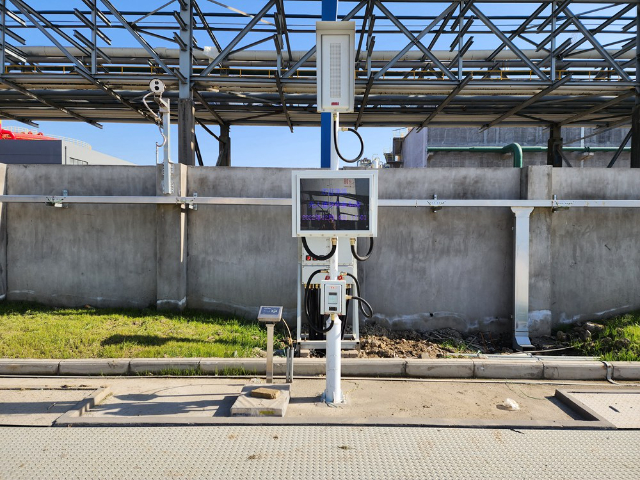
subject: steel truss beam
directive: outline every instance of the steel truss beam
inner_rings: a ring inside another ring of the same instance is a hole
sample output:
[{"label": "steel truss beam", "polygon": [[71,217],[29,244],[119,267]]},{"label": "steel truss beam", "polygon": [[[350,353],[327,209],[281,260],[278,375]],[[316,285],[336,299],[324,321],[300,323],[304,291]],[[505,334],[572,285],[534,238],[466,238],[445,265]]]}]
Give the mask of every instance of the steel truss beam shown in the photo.
[{"label": "steel truss beam", "polygon": [[572,78],[569,76],[567,76],[549,86],[540,92],[531,97],[527,100],[519,105],[513,108],[488,124],[483,126],[480,131],[486,130],[494,126],[535,102],[568,82]]},{"label": "steel truss beam", "polygon": [[58,105],[34,93],[11,81],[4,78],[0,78],[0,82],[21,93],[24,95],[34,99],[43,104],[60,111],[76,119],[90,124],[102,129],[102,125],[91,119],[83,116]]},{"label": "steel truss beam", "polygon": [[[628,103],[620,97],[636,86],[634,48],[637,44],[635,15],[639,1],[611,1],[590,10],[579,5],[589,0],[523,0],[527,13],[505,11],[489,14],[501,0],[452,0],[444,5],[436,0],[351,0],[345,20],[357,21],[356,113],[343,115],[343,121],[357,127],[388,124],[413,126],[468,125],[487,127],[505,112],[513,112],[498,122],[502,125],[574,124],[611,126],[629,118]],[[222,3],[191,0],[194,21],[189,22],[187,0],[163,0],[151,11],[136,11],[123,0],[100,0],[107,8],[96,9],[96,0],[82,0],[89,9],[58,6],[54,1],[47,10],[30,7],[31,0],[15,0],[19,10],[2,10],[3,59],[0,80],[7,80],[71,113],[81,101],[98,121],[148,121],[131,101],[145,91],[151,77],[163,78],[168,87],[167,97],[175,99],[196,88],[195,99],[218,124],[313,125],[320,121],[315,111],[314,47],[297,48],[298,39],[312,35],[318,14],[304,4],[279,0],[262,0],[252,14],[230,10]],[[18,101],[21,90],[0,91],[0,110],[22,119],[61,119],[60,113],[40,107],[40,99]],[[39,30],[57,50],[36,51],[29,43],[18,51],[4,40],[29,39],[25,29]],[[97,39],[109,43],[111,37],[121,41],[124,30],[143,48],[126,49],[98,46]],[[379,50],[389,37],[402,40],[402,50],[389,52]],[[489,38],[497,39],[498,48],[479,54],[476,48]],[[196,42],[204,40],[218,49],[210,58]],[[529,92],[550,93],[554,100],[541,101]],[[552,80],[571,78],[551,93]],[[402,14],[394,8],[402,2],[413,7]],[[159,47],[167,42],[177,43],[181,49]],[[262,45],[274,38],[278,41],[266,51]],[[572,102],[565,101],[575,91],[582,95]],[[212,3],[227,10],[204,8]],[[179,13],[169,5],[180,3]],[[187,79],[192,71],[194,84]]]}]

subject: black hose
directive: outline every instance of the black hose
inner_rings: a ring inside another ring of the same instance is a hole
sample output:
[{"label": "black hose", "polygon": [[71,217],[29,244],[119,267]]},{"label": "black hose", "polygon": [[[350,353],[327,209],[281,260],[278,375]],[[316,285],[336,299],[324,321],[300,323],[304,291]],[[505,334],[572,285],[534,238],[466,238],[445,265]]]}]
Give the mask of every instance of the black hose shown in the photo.
[{"label": "black hose", "polygon": [[304,301],[305,307],[305,311],[308,321],[309,328],[318,333],[323,334],[329,332],[333,327],[335,322],[332,318],[330,324],[327,328],[323,329],[317,327],[313,324],[310,313],[309,308],[309,292],[312,279],[318,274],[322,272],[322,269],[318,269],[311,274],[307,282],[305,290],[305,297]]},{"label": "black hose", "polygon": [[[353,275],[347,272],[345,274],[353,279],[356,287],[357,295],[350,297],[359,301],[359,308],[362,314],[367,318],[371,318],[373,315],[373,311],[371,305],[365,300],[360,297],[360,285],[358,279]],[[369,313],[365,312],[365,310],[362,305],[365,304],[369,310]]]},{"label": "black hose", "polygon": [[349,128],[347,130],[354,133],[358,138],[360,142],[360,151],[358,155],[355,159],[347,159],[341,155],[338,145],[338,135],[339,129],[338,122],[335,122],[334,139],[334,147],[336,152],[340,159],[348,163],[354,163],[358,161],[362,156],[364,152],[364,145],[363,140],[359,133],[355,129]]},{"label": "black hose", "polygon": [[[365,317],[370,319],[373,315],[373,311],[371,305],[364,299],[358,296],[352,296],[351,299],[360,301],[359,302],[359,306],[360,310]],[[368,314],[363,307],[364,304],[367,308],[368,310]]]},{"label": "black hose", "polygon": [[368,260],[373,249],[374,241],[373,237],[369,237],[370,241],[370,243],[368,251],[366,255],[364,256],[359,256],[356,251],[355,244],[351,244],[351,250],[352,254],[357,261],[362,262]]},{"label": "black hose", "polygon": [[336,245],[338,244],[333,244],[331,249],[328,254],[324,255],[318,255],[312,252],[309,248],[305,237],[301,237],[302,239],[302,244],[306,253],[310,256],[315,260],[325,261],[326,260],[330,259],[334,254],[336,250]]}]

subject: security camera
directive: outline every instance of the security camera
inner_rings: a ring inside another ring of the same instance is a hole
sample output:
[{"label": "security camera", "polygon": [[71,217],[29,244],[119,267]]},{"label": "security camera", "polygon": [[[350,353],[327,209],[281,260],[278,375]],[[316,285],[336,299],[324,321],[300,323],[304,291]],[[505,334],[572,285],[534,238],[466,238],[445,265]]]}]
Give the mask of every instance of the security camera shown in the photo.
[{"label": "security camera", "polygon": [[165,84],[159,79],[154,79],[150,81],[149,86],[152,93],[156,96],[161,96],[162,94],[165,90]]}]

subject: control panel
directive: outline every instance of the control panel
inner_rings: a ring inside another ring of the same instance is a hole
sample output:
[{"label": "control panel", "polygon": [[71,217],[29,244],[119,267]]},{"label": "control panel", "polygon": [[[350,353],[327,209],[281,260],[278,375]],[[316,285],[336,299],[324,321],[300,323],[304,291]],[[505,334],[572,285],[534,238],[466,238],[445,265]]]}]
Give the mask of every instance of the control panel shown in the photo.
[{"label": "control panel", "polygon": [[346,312],[346,282],[343,280],[321,280],[322,303],[321,314],[326,315],[336,314],[337,315],[344,315]]}]

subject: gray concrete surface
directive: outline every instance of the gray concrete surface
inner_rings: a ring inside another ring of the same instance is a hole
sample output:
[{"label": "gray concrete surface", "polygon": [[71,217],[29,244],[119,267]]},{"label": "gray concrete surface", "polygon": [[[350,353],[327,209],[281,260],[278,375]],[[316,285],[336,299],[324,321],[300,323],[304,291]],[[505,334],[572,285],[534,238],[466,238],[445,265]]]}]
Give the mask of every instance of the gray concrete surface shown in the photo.
[{"label": "gray concrete surface", "polygon": [[317,478],[419,479],[502,478],[536,479],[600,479],[636,480],[640,475],[640,431],[574,430],[548,430],[397,427],[344,426],[262,426],[83,428],[34,429],[30,428],[4,428],[0,437],[0,477],[12,479],[66,479],[70,478],[133,479],[184,478],[194,479]]},{"label": "gray concrete surface", "polygon": [[[98,307],[145,307],[156,304],[156,225],[155,206],[107,205],[74,205],[67,208],[56,208],[35,204],[11,204],[7,207],[7,261],[8,299],[36,301],[44,304],[62,306],[81,306],[87,304]],[[61,195],[65,188],[70,195],[155,195],[155,168],[151,167],[69,166],[45,165],[10,165],[7,169],[7,193],[11,195]]]},{"label": "gray concrete surface", "polygon": [[[290,386],[291,394],[285,420],[297,423],[307,421],[332,423],[339,422],[368,424],[385,422],[391,424],[402,422],[413,424],[488,425],[507,425],[588,428],[604,427],[568,408],[554,397],[557,389],[600,391],[611,393],[626,391],[625,387],[615,386],[605,382],[584,382],[525,380],[399,379],[345,378],[342,382],[342,389],[347,399],[346,403],[335,406],[327,405],[320,400],[325,387],[325,378],[296,378]],[[3,398],[0,421],[17,425],[42,425],[43,419],[58,425],[136,424],[229,423],[242,419],[232,417],[232,407],[244,389],[267,385],[263,377],[230,378],[192,377],[116,377],[88,378],[14,377],[0,379],[0,394]],[[515,399],[520,409],[511,412],[503,407],[506,398]],[[92,405],[79,411],[78,401],[99,396]],[[287,386],[281,378],[273,384],[279,388]],[[47,414],[46,418],[31,418],[26,415]],[[8,394],[15,399],[8,402],[3,399]]]},{"label": "gray concrete surface", "polygon": [[[531,358],[513,355],[499,358],[439,359],[389,359],[353,358],[341,360],[342,377],[400,377],[434,379],[442,378],[477,379],[489,378],[498,379],[602,380],[640,381],[640,362],[610,362],[611,374],[609,378],[604,362],[583,360],[578,357],[558,358],[535,357]],[[33,375],[59,376],[72,375],[94,376],[119,375],[176,374],[180,372],[198,372],[204,375],[227,375],[234,371],[242,371],[246,375],[265,375],[266,361],[261,358],[143,358],[135,359],[40,360],[0,359],[0,375],[16,376]],[[294,363],[294,376],[324,376],[326,361],[321,358],[297,358]],[[284,358],[274,358],[274,375],[285,377],[286,363]]]},{"label": "gray concrete surface", "polygon": [[[283,304],[287,320],[295,319],[297,242],[290,235],[290,211],[288,207],[204,206],[185,212],[178,207],[73,205],[68,208],[8,204],[0,226],[0,268],[3,261],[2,247],[6,249],[7,298],[64,306],[189,307],[254,317],[260,304]],[[393,327],[423,330],[451,327],[464,331],[508,332],[511,324],[513,279],[513,215],[508,208],[452,208],[433,213],[429,208],[381,208],[378,239],[371,259],[360,267],[364,298],[370,299],[376,313],[374,320]],[[601,318],[639,308],[635,270],[629,267],[640,260],[635,241],[638,236],[640,212],[608,209],[576,209],[555,213],[537,208],[532,215],[531,233],[530,324],[532,335],[547,334],[559,323]],[[519,170],[499,168],[421,169],[387,169],[380,172],[380,198],[504,199],[595,198],[619,199],[640,198],[640,172],[630,170],[556,169],[542,166]],[[155,167],[69,167],[40,165],[22,166],[8,165],[5,191],[10,194],[61,194],[65,188],[72,195],[156,195],[158,182]],[[290,197],[290,169],[206,168],[182,168],[180,180],[188,195],[211,196]]]},{"label": "gray concrete surface", "polygon": [[50,426],[61,416],[73,408],[81,401],[94,393],[95,389],[84,386],[64,387],[61,382],[56,382],[55,386],[45,386],[43,381],[38,387],[35,383],[28,385],[24,383],[14,384],[0,380],[0,425],[5,426],[9,425]]}]

